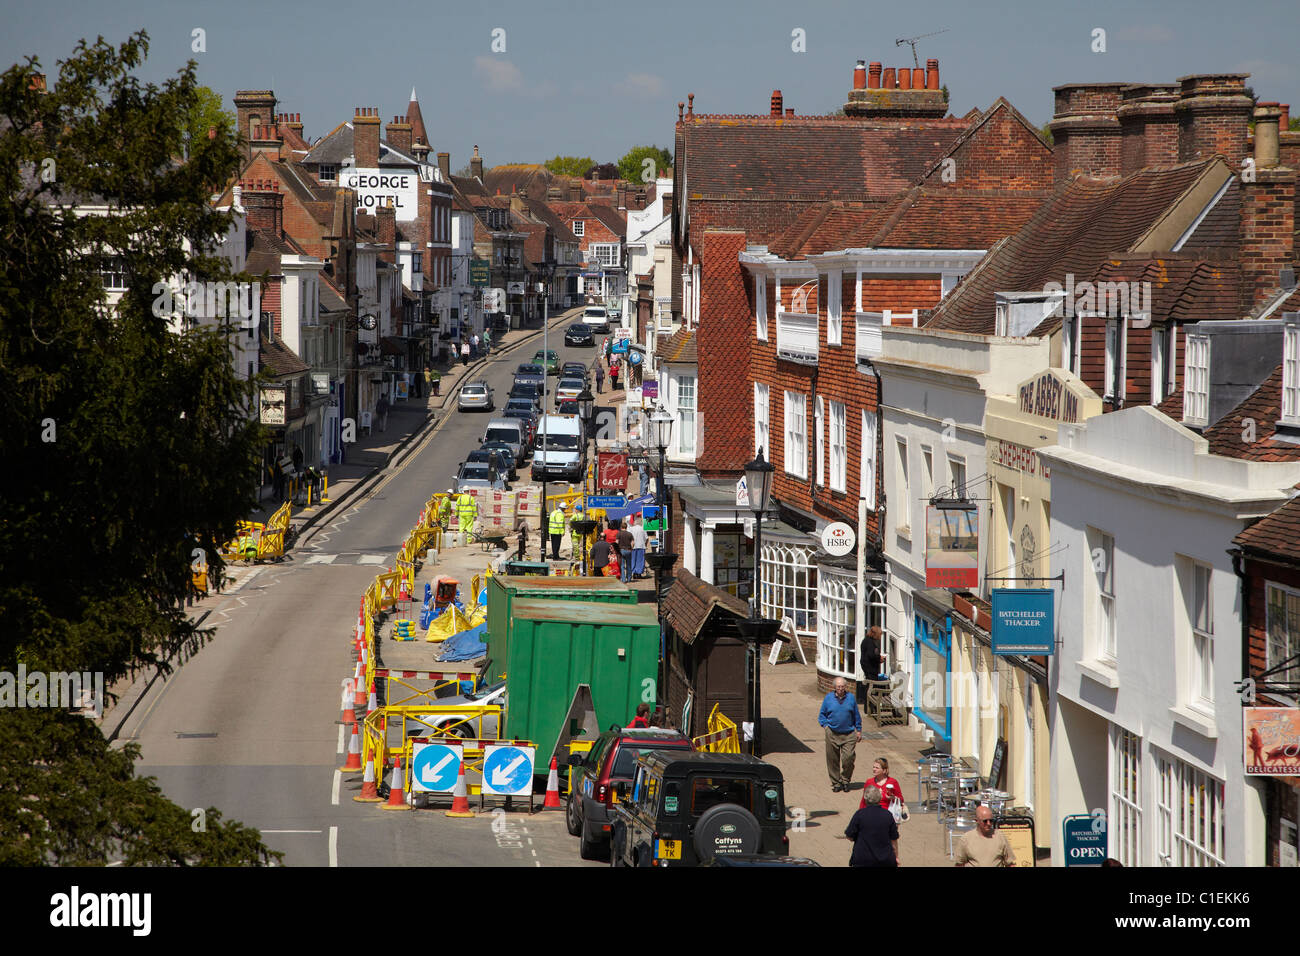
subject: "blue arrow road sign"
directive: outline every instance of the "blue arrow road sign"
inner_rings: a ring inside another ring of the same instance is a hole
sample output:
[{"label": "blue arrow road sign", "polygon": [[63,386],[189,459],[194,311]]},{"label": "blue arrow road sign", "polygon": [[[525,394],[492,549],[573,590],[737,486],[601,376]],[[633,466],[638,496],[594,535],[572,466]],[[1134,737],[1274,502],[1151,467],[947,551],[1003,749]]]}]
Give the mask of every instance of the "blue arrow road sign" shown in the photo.
[{"label": "blue arrow road sign", "polygon": [[535,747],[489,746],[485,750],[482,778],[482,788],[485,793],[512,796],[531,795]]},{"label": "blue arrow road sign", "polygon": [[462,760],[463,749],[460,745],[426,744],[417,743],[413,746],[412,767],[412,790],[444,793],[453,791],[455,786]]}]

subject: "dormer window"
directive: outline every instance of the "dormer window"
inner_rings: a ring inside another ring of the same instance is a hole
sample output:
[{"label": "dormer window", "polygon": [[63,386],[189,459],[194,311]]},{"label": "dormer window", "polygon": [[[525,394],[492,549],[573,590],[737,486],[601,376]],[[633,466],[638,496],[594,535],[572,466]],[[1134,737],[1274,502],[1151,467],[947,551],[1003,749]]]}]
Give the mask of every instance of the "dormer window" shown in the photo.
[{"label": "dormer window", "polygon": [[1287,426],[1300,427],[1300,321],[1288,320],[1284,328],[1283,369],[1280,424]]},{"label": "dormer window", "polygon": [[575,236],[580,238],[585,236],[585,221],[581,220],[574,220],[572,224],[572,231]]},{"label": "dormer window", "polygon": [[338,166],[333,164],[321,164],[318,168],[318,177],[320,182],[324,183],[337,181]]},{"label": "dormer window", "polygon": [[1188,425],[1203,427],[1208,425],[1208,402],[1210,355],[1210,339],[1207,335],[1188,334],[1186,338],[1184,381],[1184,407],[1183,422]]}]

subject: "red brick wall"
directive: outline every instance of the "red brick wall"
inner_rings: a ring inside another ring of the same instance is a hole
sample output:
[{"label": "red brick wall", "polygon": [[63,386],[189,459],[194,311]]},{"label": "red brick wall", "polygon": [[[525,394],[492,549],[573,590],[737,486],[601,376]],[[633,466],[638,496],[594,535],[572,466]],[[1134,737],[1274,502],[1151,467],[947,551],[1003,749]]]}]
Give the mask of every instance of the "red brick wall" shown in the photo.
[{"label": "red brick wall", "polygon": [[1240,308],[1245,314],[1261,303],[1266,294],[1278,287],[1280,269],[1293,264],[1296,214],[1296,174],[1293,169],[1257,169],[1255,183],[1243,183],[1241,201],[1241,243],[1239,256],[1242,280]]},{"label": "red brick wall", "polygon": [[270,276],[261,286],[261,312],[272,312],[271,326],[276,339],[282,337],[281,324],[281,300],[283,279],[279,276]]},{"label": "red brick wall", "polygon": [[[1266,670],[1266,645],[1267,606],[1266,581],[1300,590],[1300,569],[1294,569],[1253,559],[1247,559],[1244,564],[1244,570],[1247,576],[1247,610],[1250,675],[1257,675]],[[1237,663],[1234,659],[1228,663],[1235,670]]]},{"label": "red brick wall", "polygon": [[1052,188],[1054,167],[1051,149],[1033,132],[1017,119],[1009,107],[1004,107],[997,112],[954,152],[951,181],[944,181],[944,164],[936,168],[924,182],[926,186],[937,187],[949,186],[959,188],[1030,190]]},{"label": "red brick wall", "polygon": [[738,258],[746,243],[745,233],[734,231],[705,232],[697,241],[701,266],[700,317],[696,343],[700,356],[700,380],[701,442],[697,465],[703,476],[736,474],[753,455],[753,402],[750,369],[750,348],[754,341],[751,290],[747,290]]}]

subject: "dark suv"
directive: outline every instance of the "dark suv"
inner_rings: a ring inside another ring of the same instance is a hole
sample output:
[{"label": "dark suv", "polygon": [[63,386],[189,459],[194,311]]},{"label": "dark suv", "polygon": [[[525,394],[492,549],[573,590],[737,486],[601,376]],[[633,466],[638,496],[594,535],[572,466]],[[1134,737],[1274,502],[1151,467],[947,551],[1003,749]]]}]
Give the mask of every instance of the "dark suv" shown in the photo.
[{"label": "dark suv", "polygon": [[611,812],[611,866],[697,866],[720,855],[746,855],[783,856],[789,853],[783,797],[783,778],[778,768],[750,755],[693,752],[688,754],[658,751],[639,756],[632,786]]},{"label": "dark suv", "polygon": [[649,750],[664,748],[676,753],[693,751],[693,744],[689,738],[677,731],[655,728],[613,728],[600,736],[586,754],[575,753],[568,758],[572,769],[572,783],[566,811],[566,820],[569,833],[580,837],[579,852],[582,859],[596,859],[608,843],[610,828],[610,808],[616,800],[616,786],[632,782],[637,756]]}]

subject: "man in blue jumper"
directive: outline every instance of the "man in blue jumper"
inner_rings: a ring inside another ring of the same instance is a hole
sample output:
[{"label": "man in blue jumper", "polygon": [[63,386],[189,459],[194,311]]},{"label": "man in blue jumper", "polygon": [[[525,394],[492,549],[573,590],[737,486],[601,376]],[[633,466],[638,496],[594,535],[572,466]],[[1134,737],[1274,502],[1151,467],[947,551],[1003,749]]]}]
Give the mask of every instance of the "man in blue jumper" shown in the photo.
[{"label": "man in blue jumper", "polygon": [[861,718],[855,696],[848,692],[845,678],[835,678],[833,691],[827,694],[822,703],[818,719],[819,724],[825,728],[827,765],[833,792],[845,792],[849,790],[854,768],[856,743],[861,740]]}]

